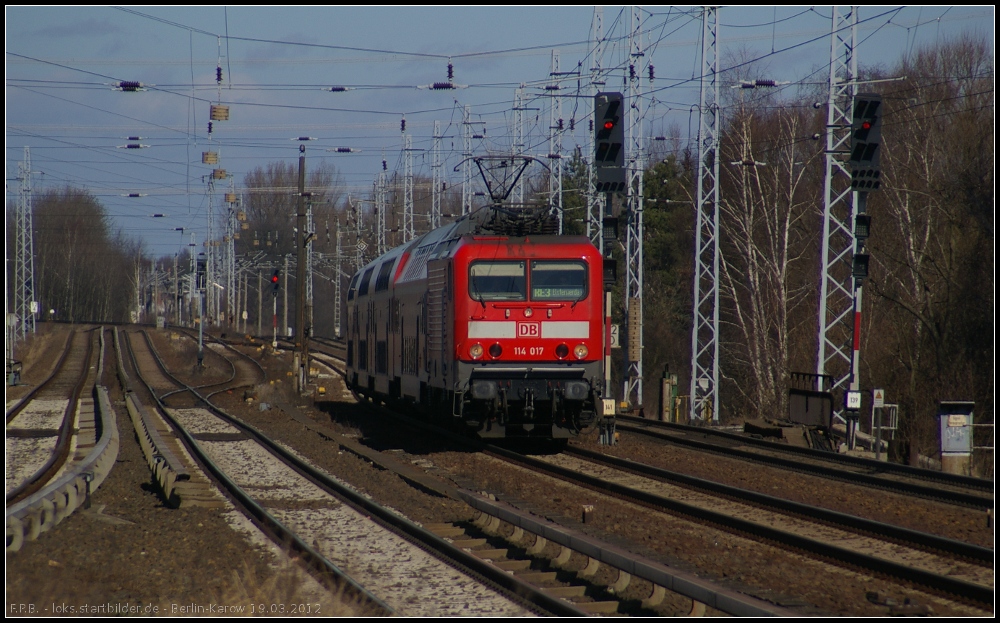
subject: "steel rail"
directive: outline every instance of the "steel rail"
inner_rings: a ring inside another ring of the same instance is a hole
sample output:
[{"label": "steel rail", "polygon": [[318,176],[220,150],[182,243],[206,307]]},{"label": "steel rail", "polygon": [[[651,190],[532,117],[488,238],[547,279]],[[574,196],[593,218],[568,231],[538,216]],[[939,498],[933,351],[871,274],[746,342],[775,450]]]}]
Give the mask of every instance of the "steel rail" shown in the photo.
[{"label": "steel rail", "polygon": [[[50,457],[40,469],[27,480],[21,483],[6,495],[7,507],[21,501],[39,490],[54,477],[66,462],[68,458],[74,429],[74,415],[77,411],[78,403],[84,388],[90,378],[90,365],[96,333],[88,338],[81,372],[72,389],[58,432],[57,442]],[[63,370],[60,364],[59,371]]]},{"label": "steel rail", "polygon": [[38,393],[47,388],[52,381],[57,377],[66,361],[68,356],[72,349],[72,341],[78,331],[74,329],[70,333],[64,346],[62,354],[51,373],[44,381],[33,389],[6,413],[6,423],[9,424],[35,397]]},{"label": "steel rail", "polygon": [[862,534],[874,535],[911,547],[963,558],[992,567],[995,557],[995,550],[968,543],[848,514],[796,502],[707,480],[580,448],[569,447],[563,452],[641,475],[662,480],[770,509],[776,509],[787,514],[838,526]]},{"label": "steel rail", "polygon": [[[857,484],[928,499],[980,509],[993,508],[994,500],[982,496],[928,486],[915,483],[890,480],[873,475],[802,462],[791,458],[783,458],[692,439],[629,424],[633,418],[624,415],[625,422],[619,421],[617,425],[618,429],[701,451],[718,453],[727,456],[819,476],[852,484]],[[768,447],[769,450],[788,451],[794,452],[804,448],[774,444],[777,448]],[[821,452],[821,456],[808,456],[812,458],[836,462],[836,455]],[[848,457],[854,459],[860,457]]]},{"label": "steel rail", "polygon": [[[341,584],[364,601],[386,614],[393,614],[394,610],[377,597],[369,592],[333,563],[317,552],[266,510],[233,481],[216,465],[207,456],[196,441],[168,412],[168,408],[149,385],[137,366],[136,371],[140,381],[146,386],[156,402],[162,415],[174,430],[183,440],[186,447],[204,472],[208,473],[238,507],[278,545],[295,551],[320,576]],[[222,412],[212,405],[192,387],[185,385],[170,374],[152,346],[150,352],[163,373],[185,387],[217,415]],[[227,421],[232,418],[224,416]]]},{"label": "steel rail", "polygon": [[[206,404],[211,412],[237,428],[254,441],[265,447],[292,467],[296,472],[359,511],[445,562],[506,591],[530,606],[558,616],[586,616],[585,612],[563,600],[554,598],[450,543],[331,479],[273,441],[265,435],[215,406],[194,388],[190,388],[191,392]],[[257,504],[202,453],[196,441],[168,413],[166,416],[191,449],[199,455],[199,461],[232,492],[240,504],[245,504],[251,515],[269,529],[278,532],[283,540],[290,540],[304,556],[315,556],[336,569],[335,565],[313,550]],[[360,590],[366,590],[338,568],[339,573]],[[154,351],[154,355],[165,374],[169,373]],[[383,604],[390,614],[392,608]]]},{"label": "steel rail", "polygon": [[783,546],[797,549],[842,563],[916,584],[931,592],[957,597],[992,608],[994,603],[994,592],[991,588],[909,567],[789,533],[753,522],[702,508],[622,485],[612,483],[491,445],[487,447],[488,452],[498,457],[556,477],[560,479],[595,491],[638,503],[656,510],[676,513],[711,523],[727,531],[748,534]]}]

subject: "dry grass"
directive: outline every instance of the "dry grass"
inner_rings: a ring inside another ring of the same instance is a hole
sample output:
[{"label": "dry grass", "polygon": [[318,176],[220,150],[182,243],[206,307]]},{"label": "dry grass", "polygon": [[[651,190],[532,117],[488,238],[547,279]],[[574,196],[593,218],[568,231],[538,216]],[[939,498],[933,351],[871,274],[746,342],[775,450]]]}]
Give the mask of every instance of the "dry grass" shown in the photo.
[{"label": "dry grass", "polygon": [[[6,584],[7,614],[15,616],[94,616],[101,615],[124,616],[217,616],[221,614],[236,616],[379,616],[381,612],[340,588],[325,589],[307,573],[286,558],[284,563],[263,570],[249,559],[244,561],[240,570],[232,572],[219,590],[210,592],[208,599],[179,595],[160,597],[132,595],[124,598],[110,586],[90,584],[80,581],[67,582],[65,577],[41,582],[28,582],[21,578],[8,576]],[[49,566],[63,566],[50,560]]]},{"label": "dry grass", "polygon": [[226,607],[226,611],[238,615],[337,616],[373,616],[379,613],[361,603],[352,595],[341,588],[329,590],[324,589],[304,571],[287,560],[268,576],[262,578],[248,563],[241,572],[234,572],[229,588],[215,600],[219,605]]}]

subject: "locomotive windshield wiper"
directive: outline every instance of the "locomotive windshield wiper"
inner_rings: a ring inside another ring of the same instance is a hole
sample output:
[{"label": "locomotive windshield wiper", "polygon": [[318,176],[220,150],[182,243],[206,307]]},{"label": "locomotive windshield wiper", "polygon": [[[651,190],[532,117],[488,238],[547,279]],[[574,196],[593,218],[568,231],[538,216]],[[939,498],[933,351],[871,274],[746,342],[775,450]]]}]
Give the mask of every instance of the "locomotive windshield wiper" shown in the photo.
[{"label": "locomotive windshield wiper", "polygon": [[486,306],[482,294],[479,290],[477,281],[474,275],[471,280],[473,285],[475,294],[478,298],[476,299],[481,305],[484,311],[486,310]]}]

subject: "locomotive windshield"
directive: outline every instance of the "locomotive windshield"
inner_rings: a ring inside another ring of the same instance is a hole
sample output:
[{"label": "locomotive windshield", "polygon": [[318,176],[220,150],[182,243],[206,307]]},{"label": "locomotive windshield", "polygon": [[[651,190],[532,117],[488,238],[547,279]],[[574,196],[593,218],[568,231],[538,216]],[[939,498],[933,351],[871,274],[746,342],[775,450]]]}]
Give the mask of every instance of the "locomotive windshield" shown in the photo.
[{"label": "locomotive windshield", "polygon": [[583,262],[575,261],[539,261],[531,261],[531,299],[538,301],[556,300],[561,301],[576,301],[584,298],[586,293],[586,266]]},{"label": "locomotive windshield", "polygon": [[469,292],[470,297],[478,301],[520,301],[526,299],[526,275],[525,262],[499,262],[475,262],[470,267]]}]

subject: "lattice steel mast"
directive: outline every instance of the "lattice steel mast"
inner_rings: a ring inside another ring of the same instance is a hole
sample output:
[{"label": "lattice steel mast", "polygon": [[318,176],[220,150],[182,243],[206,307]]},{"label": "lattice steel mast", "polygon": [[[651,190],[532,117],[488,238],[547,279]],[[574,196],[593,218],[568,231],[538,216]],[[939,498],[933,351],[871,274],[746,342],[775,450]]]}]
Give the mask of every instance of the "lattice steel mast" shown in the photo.
[{"label": "lattice steel mast", "polygon": [[28,333],[35,333],[35,315],[32,310],[34,300],[35,282],[33,252],[33,214],[31,196],[31,177],[30,151],[27,145],[24,149],[24,161],[18,165],[20,185],[18,203],[16,212],[15,235],[14,304],[13,311],[17,317],[17,323],[14,332],[15,339],[25,339]]},{"label": "lattice steel mast", "polygon": [[697,199],[694,298],[694,323],[692,331],[692,360],[690,418],[718,421],[719,413],[719,341],[719,194],[719,137],[721,112],[719,102],[718,7],[705,7],[703,17],[702,63],[699,114]]},{"label": "lattice steel mast", "polygon": [[[525,150],[524,135],[524,104],[523,100],[524,84],[515,90],[514,109],[514,140],[512,156],[522,156]],[[514,204],[524,204],[524,179],[521,175],[517,180],[512,195]]]},{"label": "lattice steel mast", "polygon": [[562,103],[560,95],[560,60],[558,50],[551,50],[551,61],[550,82],[546,89],[552,99],[550,106],[549,147],[548,159],[550,163],[549,182],[549,200],[554,209],[558,219],[558,233],[562,235],[564,227],[564,218],[562,188],[562,134],[561,130],[562,118]]},{"label": "lattice steel mast", "polygon": [[[603,250],[603,219],[607,208],[604,195],[598,193],[595,184],[594,160],[595,144],[593,125],[597,120],[590,120],[591,128],[587,134],[588,142],[586,151],[588,168],[588,178],[586,226],[586,234],[599,250]],[[602,65],[605,46],[603,31],[603,7],[595,6],[593,15],[591,39],[593,43],[593,65],[590,70],[591,78],[591,96],[595,97],[604,85],[602,73]]]},{"label": "lattice steel mast", "polygon": [[472,132],[469,105],[463,106],[463,141],[464,145],[463,158],[462,214],[469,214],[472,210],[472,171],[471,167],[472,163]]},{"label": "lattice steel mast", "polygon": [[440,227],[441,213],[441,186],[443,179],[441,168],[440,150],[441,144],[440,125],[440,121],[434,121],[432,178],[432,202],[429,227],[431,231]]},{"label": "lattice steel mast", "polygon": [[405,154],[404,159],[404,190],[403,239],[403,243],[415,239],[414,214],[413,185],[412,154],[412,136],[407,133],[404,137],[404,150]]},{"label": "lattice steel mast", "polygon": [[[644,144],[642,114],[642,74],[641,67],[644,57],[641,26],[641,13],[638,7],[633,6],[631,10],[631,27],[629,39],[629,103],[627,195],[626,268],[626,315],[628,322],[628,347],[626,351],[627,377],[623,399],[627,400],[633,410],[641,409],[643,372],[642,348],[643,236],[643,198]],[[636,64],[641,66],[636,71]]]},{"label": "lattice steel mast", "polygon": [[[857,33],[857,7],[850,7],[845,15],[842,7],[834,6],[832,12],[831,49],[825,160],[824,207],[821,286],[818,323],[818,348],[816,372],[819,377],[819,391],[846,387],[851,375],[854,298],[851,266],[855,248],[854,221],[857,211],[851,186],[851,173],[838,156],[850,150],[850,134],[853,118],[853,98],[857,73],[857,61],[855,52]],[[824,387],[824,375],[833,376],[832,386]],[[835,408],[835,416],[843,421],[840,408]]]}]

